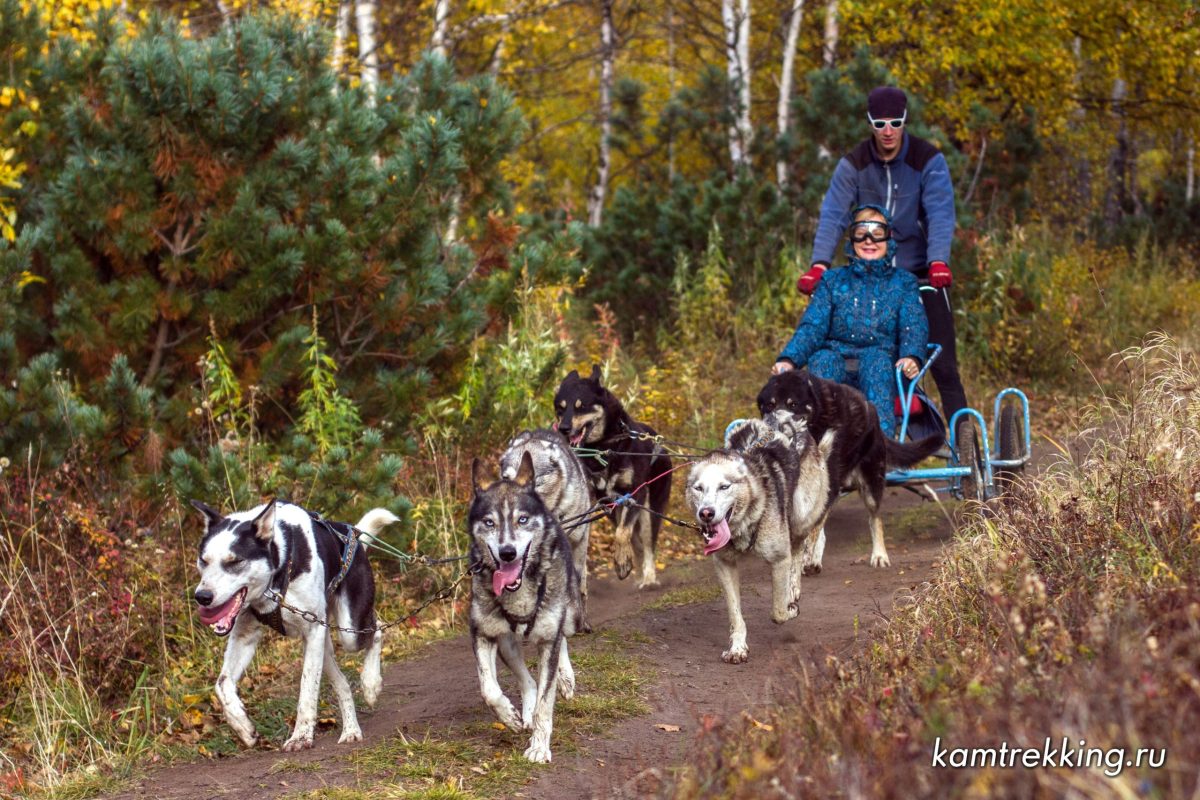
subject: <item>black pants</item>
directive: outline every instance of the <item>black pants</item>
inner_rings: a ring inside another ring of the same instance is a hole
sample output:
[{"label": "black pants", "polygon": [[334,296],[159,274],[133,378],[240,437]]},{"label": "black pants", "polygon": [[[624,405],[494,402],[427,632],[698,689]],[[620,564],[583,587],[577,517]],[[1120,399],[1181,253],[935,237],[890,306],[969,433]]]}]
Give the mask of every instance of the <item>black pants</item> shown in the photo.
[{"label": "black pants", "polygon": [[[921,296],[929,324],[929,343],[942,345],[942,351],[930,369],[940,395],[943,412],[947,422],[959,410],[967,406],[965,392],[958,372],[953,314],[951,309],[947,288],[921,291]],[[925,277],[918,272],[918,277]]]}]

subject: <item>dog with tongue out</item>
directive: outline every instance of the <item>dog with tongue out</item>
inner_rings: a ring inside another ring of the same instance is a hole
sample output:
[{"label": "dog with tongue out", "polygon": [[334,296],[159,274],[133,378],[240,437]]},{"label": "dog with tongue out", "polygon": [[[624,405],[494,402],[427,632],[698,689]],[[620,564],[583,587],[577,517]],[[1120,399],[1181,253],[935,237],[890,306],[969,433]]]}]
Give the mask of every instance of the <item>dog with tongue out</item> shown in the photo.
[{"label": "dog with tongue out", "polygon": [[[535,471],[530,454],[525,451],[514,477],[493,479],[477,458],[472,466],[474,491],[468,515],[471,570],[473,575],[469,625],[483,699],[499,720],[510,729],[533,731],[524,757],[534,762],[551,761],[550,741],[556,692],[569,700],[574,694],[575,680],[567,649],[567,638],[575,633],[580,604],[579,579],[573,564],[570,544],[556,516],[547,507],[535,489]],[[497,678],[497,654],[516,676],[521,692],[521,713],[503,693]],[[523,647],[527,644],[537,648],[538,663],[536,680],[525,665]]]},{"label": "dog with tongue out", "polygon": [[764,559],[772,567],[772,620],[780,624],[797,616],[799,610],[802,551],[814,528],[823,523],[830,486],[823,466],[833,439],[831,435],[817,444],[805,429],[790,437],[760,420],[742,420],[730,426],[724,449],[715,451],[693,465],[689,474],[686,497],[695,513],[705,539],[704,554],[713,556],[715,571],[726,600],[730,623],[730,644],[721,657],[726,663],[739,664],[748,660],[747,631],[740,604],[739,561],[752,554]]}]

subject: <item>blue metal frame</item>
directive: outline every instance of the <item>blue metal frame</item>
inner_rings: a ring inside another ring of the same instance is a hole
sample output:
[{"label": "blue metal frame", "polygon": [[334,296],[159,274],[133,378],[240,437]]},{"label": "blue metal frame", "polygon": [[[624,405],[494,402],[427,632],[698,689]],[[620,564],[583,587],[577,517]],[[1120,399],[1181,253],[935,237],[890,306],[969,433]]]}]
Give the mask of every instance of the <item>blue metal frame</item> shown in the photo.
[{"label": "blue metal frame", "polygon": [[[935,491],[949,492],[958,497],[962,497],[962,480],[976,470],[970,465],[956,464],[958,450],[956,435],[958,423],[967,416],[975,421],[981,436],[982,457],[979,469],[985,499],[993,497],[997,492],[994,480],[994,469],[1007,469],[1021,467],[1029,461],[1031,450],[1031,435],[1029,405],[1026,395],[1019,389],[1009,387],[995,395],[993,423],[994,436],[989,440],[989,428],[982,414],[974,408],[963,408],[955,413],[947,426],[947,442],[950,452],[950,465],[945,467],[888,471],[886,481],[890,485],[939,481],[947,481],[948,485]],[[1023,434],[1023,447],[1020,457],[1013,459],[1001,459],[999,450],[1001,411],[1005,400],[1013,396],[1020,404]],[[897,368],[895,374],[902,407],[902,418],[897,441],[904,441],[908,431],[912,400],[918,385],[942,350],[941,345],[931,344],[929,357],[911,381],[905,382],[901,369]],[[936,408],[929,408],[927,413],[941,414]],[[991,448],[994,441],[996,450]]]}]

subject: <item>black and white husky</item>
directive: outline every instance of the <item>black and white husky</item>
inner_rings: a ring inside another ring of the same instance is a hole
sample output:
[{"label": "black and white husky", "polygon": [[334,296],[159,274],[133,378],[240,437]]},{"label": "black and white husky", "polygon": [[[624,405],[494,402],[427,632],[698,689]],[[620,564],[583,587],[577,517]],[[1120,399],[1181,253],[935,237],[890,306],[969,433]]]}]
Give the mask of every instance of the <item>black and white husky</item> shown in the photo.
[{"label": "black and white husky", "polygon": [[818,443],[805,431],[797,430],[791,439],[760,420],[747,420],[729,430],[724,448],[709,455],[690,468],[686,497],[705,533],[704,554],[711,555],[728,608],[731,641],[721,657],[726,663],[744,663],[748,658],[745,622],[741,611],[738,566],[743,557],[754,554],[769,562],[772,572],[772,621],[782,623],[797,616],[799,609],[802,550],[812,531],[822,525],[830,507],[826,464],[834,434],[829,434]]},{"label": "black and white husky", "polygon": [[[575,681],[567,650],[567,638],[575,632],[578,602],[578,579],[573,567],[569,544],[556,516],[548,509],[534,487],[534,468],[530,454],[524,453],[513,479],[490,480],[477,458],[473,465],[474,494],[469,511],[470,554],[473,577],[469,623],[483,699],[501,722],[512,730],[533,729],[525,758],[534,762],[549,762],[556,689],[566,700],[574,696]],[[518,679],[523,702],[519,715],[497,681],[496,652]],[[525,642],[536,647],[539,655],[536,682],[526,667],[522,651]]]},{"label": "black and white husky", "polygon": [[[634,420],[615,396],[602,385],[600,369],[594,364],[591,376],[583,378],[573,369],[559,386],[554,399],[557,427],[574,448],[582,446],[608,452],[604,462],[591,457],[583,460],[598,496],[620,496],[632,493],[634,502],[659,514],[666,513],[669,500],[672,465],[670,457],[653,439],[655,432],[650,426]],[[638,589],[657,587],[655,552],[662,519],[643,509],[621,504],[613,513],[616,529],[613,555],[615,573],[622,580],[630,574],[635,564],[635,534],[641,554]]]},{"label": "black and white husky", "polygon": [[564,437],[558,431],[550,429],[539,429],[520,433],[512,439],[500,460],[501,478],[514,480],[525,452],[530,455],[533,464],[535,489],[546,505],[564,527],[571,549],[573,566],[579,578],[580,590],[579,617],[576,628],[584,633],[592,631],[586,618],[587,584],[587,557],[590,523],[581,520],[593,509],[593,493],[585,468]]},{"label": "black and white husky", "polygon": [[[267,626],[304,640],[304,654],[295,726],[283,750],[297,750],[312,746],[322,671],[334,688],[342,720],[341,743],[362,740],[351,688],[336,662],[329,628],[303,618],[264,594],[269,590],[284,597],[284,604],[359,633],[339,633],[343,646],[349,650],[366,650],[361,676],[364,700],[373,707],[381,688],[380,657],[382,634],[377,630],[374,609],[375,586],[364,545],[347,525],[327,522],[298,506],[276,501],[225,516],[196,499],[191,504],[204,515],[206,526],[196,565],[201,579],[194,593],[200,620],[219,636],[229,636],[215,691],[228,722],[245,746],[254,746],[258,735],[238,695],[237,686]],[[369,539],[398,519],[386,510],[377,508],[365,514],[355,527]]]}]

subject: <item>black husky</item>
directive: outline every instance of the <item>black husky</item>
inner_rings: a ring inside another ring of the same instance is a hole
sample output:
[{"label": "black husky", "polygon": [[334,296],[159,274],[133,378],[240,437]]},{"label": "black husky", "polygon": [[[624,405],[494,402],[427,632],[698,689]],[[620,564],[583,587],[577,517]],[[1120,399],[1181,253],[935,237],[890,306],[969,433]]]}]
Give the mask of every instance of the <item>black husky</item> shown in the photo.
[{"label": "black husky", "polygon": [[[855,388],[809,375],[806,371],[791,370],[771,377],[757,396],[757,405],[764,419],[779,429],[785,429],[791,416],[804,419],[809,433],[819,441],[829,429],[836,433],[828,460],[830,502],[843,490],[858,489],[869,514],[872,540],[871,566],[885,567],[890,565],[883,537],[882,520],[879,511],[885,486],[885,477],[888,467],[904,468],[914,465],[936,451],[942,443],[942,436],[935,435],[910,443],[902,443],[888,437],[881,431],[875,407]],[[805,573],[820,572],[824,543],[823,527],[812,550],[811,563],[804,565]]]},{"label": "black husky", "polygon": [[[585,447],[603,451],[603,460],[585,455],[582,459],[599,496],[620,497],[633,492],[633,501],[660,514],[666,513],[670,494],[671,459],[652,438],[657,434],[650,426],[634,421],[613,394],[602,386],[599,366],[594,365],[591,376],[584,379],[573,369],[563,381],[554,398],[557,427],[573,447]],[[662,518],[642,509],[620,504],[613,515],[616,526],[614,561],[616,573],[621,580],[629,576],[634,564],[633,534],[638,533],[641,556],[641,570],[638,588],[657,587],[655,551]]]}]

